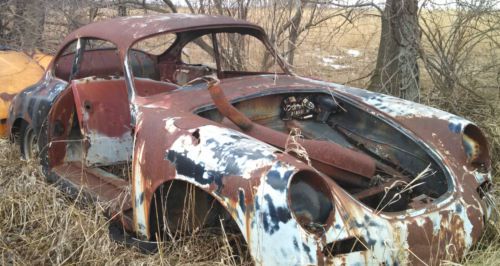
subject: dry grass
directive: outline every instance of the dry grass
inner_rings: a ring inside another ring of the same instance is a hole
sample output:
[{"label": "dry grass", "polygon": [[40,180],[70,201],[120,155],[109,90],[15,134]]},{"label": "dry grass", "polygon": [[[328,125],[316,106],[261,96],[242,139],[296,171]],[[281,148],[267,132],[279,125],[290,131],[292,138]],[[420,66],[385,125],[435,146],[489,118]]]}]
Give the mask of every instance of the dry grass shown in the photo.
[{"label": "dry grass", "polygon": [[103,208],[98,204],[94,205],[80,204],[81,200],[70,200],[55,187],[45,182],[34,162],[24,162],[19,160],[17,149],[4,140],[0,138],[0,265],[45,265],[49,264],[126,265],[235,265],[237,260],[233,254],[227,238],[210,232],[201,232],[172,241],[167,242],[160,248],[160,252],[152,255],[144,254],[133,248],[126,247],[111,240],[108,235],[108,226],[109,220],[103,216]]},{"label": "dry grass", "polygon": [[379,19],[374,17],[366,17],[365,19],[356,21],[355,23],[342,26],[342,30],[334,33],[330,32],[337,26],[341,24],[341,18],[335,18],[323,26],[311,30],[305,35],[297,54],[294,69],[298,74],[318,78],[343,84],[347,84],[360,87],[366,87],[369,75],[375,66],[380,36]]},{"label": "dry grass", "polygon": [[300,144],[300,142],[303,138],[301,131],[299,128],[292,128],[287,138],[285,146],[285,153],[288,153],[293,155],[307,163],[309,165],[311,165],[311,161],[308,154],[306,149]]}]

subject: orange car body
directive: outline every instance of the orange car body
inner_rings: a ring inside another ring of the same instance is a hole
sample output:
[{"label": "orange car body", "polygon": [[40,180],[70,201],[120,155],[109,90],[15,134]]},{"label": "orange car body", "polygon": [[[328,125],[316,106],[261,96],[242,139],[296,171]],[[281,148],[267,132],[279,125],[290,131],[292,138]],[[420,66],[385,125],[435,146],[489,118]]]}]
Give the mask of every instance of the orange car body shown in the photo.
[{"label": "orange car body", "polygon": [[12,50],[4,50],[0,52],[0,137],[6,137],[7,135],[5,122],[6,122],[11,101],[17,93],[34,84],[40,80],[49,64],[52,59],[52,56],[37,52],[31,55],[23,52]]}]

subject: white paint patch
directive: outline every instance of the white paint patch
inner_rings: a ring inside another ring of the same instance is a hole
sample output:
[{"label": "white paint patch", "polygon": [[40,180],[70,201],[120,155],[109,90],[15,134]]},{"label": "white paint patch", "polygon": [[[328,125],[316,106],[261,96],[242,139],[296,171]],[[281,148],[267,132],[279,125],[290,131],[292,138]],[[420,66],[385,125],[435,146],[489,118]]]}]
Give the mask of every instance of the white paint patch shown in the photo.
[{"label": "white paint patch", "polygon": [[466,210],[463,210],[461,216],[463,222],[464,236],[465,244],[467,248],[472,246],[473,242],[472,243],[472,238],[471,233],[472,235],[473,226],[468,217],[467,218],[467,214]]},{"label": "white paint patch", "polygon": [[172,134],[179,130],[175,125],[175,121],[179,118],[177,117],[170,117],[162,120],[165,121],[165,128],[168,133]]},{"label": "white paint patch", "polygon": [[127,132],[120,137],[111,137],[93,132],[88,132],[86,136],[90,142],[90,146],[87,151],[85,161],[87,166],[106,165],[112,165],[118,163],[131,161],[133,149],[133,138],[130,132]]},{"label": "white paint patch", "polygon": [[[491,172],[485,173],[477,172],[479,171],[476,170],[472,171],[472,173],[469,171],[475,178],[479,185],[486,181],[492,181],[492,177]],[[463,165],[464,169],[466,169],[465,165],[464,167]]]},{"label": "white paint patch", "polygon": [[251,173],[257,169],[271,164],[275,159],[274,152],[278,151],[277,149],[256,139],[252,138],[232,129],[221,128],[213,125],[207,125],[199,128],[191,130],[192,135],[198,129],[199,143],[190,135],[184,135],[178,138],[172,145],[170,149],[190,159],[196,164],[202,165],[205,169],[204,178],[210,178],[206,171],[211,171],[231,175],[237,175],[247,179],[251,178]]},{"label": "white paint patch", "polygon": [[[262,182],[255,196],[255,201],[254,205],[258,205],[260,209],[256,210],[250,225],[250,250],[257,265],[314,265],[318,264],[316,252],[317,244],[313,236],[306,233],[301,229],[296,220],[291,217],[288,221],[282,222],[283,221],[276,222],[279,217],[271,217],[271,213],[279,208],[289,209],[287,202],[287,189],[281,191],[275,189],[266,182]],[[286,172],[294,171],[294,167],[281,163],[274,164],[270,171],[277,171],[282,178]],[[265,224],[267,224],[267,231],[266,229]]]},{"label": "white paint patch", "polygon": [[166,21],[171,20],[171,17],[165,16],[156,16],[158,17],[153,17],[148,19],[147,22],[147,23],[161,21]]},{"label": "white paint patch", "polygon": [[[203,17],[195,14],[183,13],[176,13],[175,16],[175,18],[186,18],[201,19],[205,17]],[[215,16],[214,16],[212,17],[217,17]]]},{"label": "white paint patch", "polygon": [[142,204],[136,204],[141,202],[140,197],[144,190],[143,185],[143,180],[141,168],[144,162],[143,158],[145,143],[141,142],[142,143],[136,143],[137,147],[137,152],[136,154],[137,158],[134,166],[133,183],[134,198],[133,201],[135,214],[134,217],[134,221],[136,229],[142,236],[146,238],[149,237],[149,234],[146,216],[146,209],[142,201]]},{"label": "white paint patch", "polygon": [[341,92],[349,94],[357,98],[363,102],[372,106],[384,113],[386,113],[394,117],[404,116],[409,117],[424,117],[435,118],[448,121],[461,126],[462,127],[472,122],[463,118],[441,110],[432,107],[406,100],[392,96],[366,90],[329,82],[315,80],[307,78],[299,77],[300,79]]}]

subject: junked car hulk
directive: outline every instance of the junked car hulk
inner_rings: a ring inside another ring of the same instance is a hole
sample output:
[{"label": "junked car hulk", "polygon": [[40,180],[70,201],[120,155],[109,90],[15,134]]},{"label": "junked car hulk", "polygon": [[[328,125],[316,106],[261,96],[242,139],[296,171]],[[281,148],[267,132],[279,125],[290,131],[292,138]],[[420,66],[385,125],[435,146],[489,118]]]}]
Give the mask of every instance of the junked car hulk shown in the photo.
[{"label": "junked car hulk", "polygon": [[27,87],[37,82],[43,75],[52,57],[37,51],[30,53],[15,50],[5,46],[0,45],[0,138],[4,138],[9,135],[6,130],[6,126],[10,104],[15,95]]},{"label": "junked car hulk", "polygon": [[[442,111],[386,95],[297,76],[290,71],[273,48],[262,28],[252,23],[221,16],[169,14],[163,15],[124,17],[94,23],[76,30],[65,39],[42,80],[16,96],[11,107],[7,124],[12,140],[20,144],[23,155],[28,158],[38,156],[47,179],[70,191],[83,191],[87,197],[110,203],[106,213],[132,237],[146,241],[162,241],[179,231],[230,223],[241,233],[256,264],[270,265],[347,264],[436,264],[443,260],[459,261],[481,236],[493,207],[489,192],[491,181],[491,164],[487,141],[479,128],[472,122]],[[37,138],[26,138],[27,127],[37,133]]]}]

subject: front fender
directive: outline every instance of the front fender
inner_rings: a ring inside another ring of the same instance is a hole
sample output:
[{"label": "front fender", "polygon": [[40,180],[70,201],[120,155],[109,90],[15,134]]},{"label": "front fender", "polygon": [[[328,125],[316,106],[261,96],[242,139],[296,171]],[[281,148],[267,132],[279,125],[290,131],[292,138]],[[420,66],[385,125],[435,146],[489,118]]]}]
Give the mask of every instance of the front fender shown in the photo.
[{"label": "front fender", "polygon": [[48,74],[46,77],[36,84],[27,88],[15,96],[11,104],[9,111],[9,115],[6,124],[6,133],[11,135],[14,124],[18,119],[22,119],[31,125],[33,129],[37,132],[41,129],[42,125],[46,119],[52,105],[57,97],[66,88],[67,83],[58,79],[52,79]]},{"label": "front fender", "polygon": [[[248,244],[250,252],[257,264],[281,264],[286,261],[292,261],[299,265],[316,263],[315,250],[311,249],[315,242],[314,238],[307,235],[292,216],[287,202],[288,183],[291,176],[302,169],[309,168],[303,163],[271,146],[237,131],[203,121],[205,125],[195,125],[200,118],[164,118],[161,127],[152,123],[146,116],[152,112],[144,110],[140,112],[135,147],[133,185],[134,218],[135,230],[145,238],[149,237],[149,213],[153,195],[157,188],[169,180],[181,180],[192,184],[204,190],[217,199],[233,218]],[[149,132],[155,132],[156,138],[152,136]]]}]

